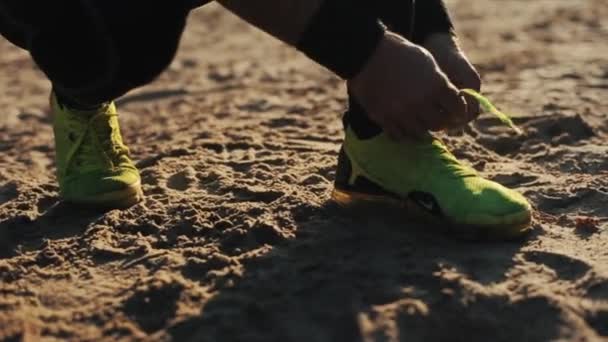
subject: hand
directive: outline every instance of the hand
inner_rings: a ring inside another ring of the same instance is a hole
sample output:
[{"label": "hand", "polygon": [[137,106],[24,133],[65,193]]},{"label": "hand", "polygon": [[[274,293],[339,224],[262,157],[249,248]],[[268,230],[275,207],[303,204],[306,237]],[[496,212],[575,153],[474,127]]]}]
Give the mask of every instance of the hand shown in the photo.
[{"label": "hand", "polygon": [[348,82],[349,90],[355,97],[367,112],[371,120],[378,124],[392,139],[401,140],[422,136],[430,130],[434,131],[449,128],[456,122],[461,122],[467,117],[466,104],[463,98],[458,94],[458,90],[441,70],[430,53],[423,48],[411,43],[397,35],[387,33],[374,54],[361,72]]},{"label": "hand", "polygon": [[[481,91],[481,79],[478,73],[459,46],[457,38],[448,33],[437,33],[428,37],[423,45],[434,57],[443,72],[449,77],[450,81],[460,89],[469,88],[477,91]],[[475,119],[480,115],[479,103],[474,98],[469,95],[465,95],[465,99],[467,104],[467,114],[463,121],[455,124],[462,126]]]}]

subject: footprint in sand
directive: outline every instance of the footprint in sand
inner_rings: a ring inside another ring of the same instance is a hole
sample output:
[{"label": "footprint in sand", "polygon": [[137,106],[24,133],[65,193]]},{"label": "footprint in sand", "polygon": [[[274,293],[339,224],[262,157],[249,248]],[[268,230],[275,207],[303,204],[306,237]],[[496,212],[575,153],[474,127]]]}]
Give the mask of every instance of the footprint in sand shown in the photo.
[{"label": "footprint in sand", "polygon": [[10,182],[0,186],[0,206],[14,199],[18,196],[18,191],[17,184],[14,182]]},{"label": "footprint in sand", "polygon": [[530,252],[525,252],[523,257],[528,261],[546,266],[554,270],[560,279],[573,281],[582,277],[592,268],[590,265],[582,261],[566,255],[556,253],[539,251],[532,251]]},{"label": "footprint in sand", "polygon": [[603,281],[603,282],[595,284],[591,286],[587,289],[587,296],[592,299],[606,301],[608,302],[608,279],[607,279]]},{"label": "footprint in sand", "polygon": [[186,169],[173,175],[168,178],[167,183],[167,187],[174,190],[179,191],[187,191],[196,181],[195,171],[191,168],[186,168]]},{"label": "footprint in sand", "polygon": [[275,201],[285,195],[285,193],[280,191],[276,191],[270,190],[260,186],[249,186],[247,187],[233,187],[232,192],[236,198],[242,201],[253,202],[257,202],[270,203]]},{"label": "footprint in sand", "polygon": [[529,126],[532,133],[530,138],[540,138],[544,140],[550,140],[554,144],[570,145],[582,140],[584,140],[594,136],[594,132],[588,122],[583,119],[580,115],[574,115],[572,116],[548,116],[530,120],[526,125]]},{"label": "footprint in sand", "polygon": [[484,132],[483,130],[498,125],[495,119],[481,119],[476,122],[476,126],[482,130],[481,136],[477,140],[483,146],[501,155],[510,154],[534,154],[541,144],[549,143],[554,146],[561,145],[573,145],[580,141],[593,137],[595,133],[590,124],[579,115],[565,116],[545,115],[547,116],[520,117],[515,120],[517,124],[521,125],[525,133],[525,139],[519,138],[512,135],[508,135]]},{"label": "footprint in sand", "polygon": [[537,205],[540,210],[550,213],[566,213],[574,207],[582,208],[586,205],[591,209],[586,213],[590,215],[594,214],[601,216],[603,212],[603,205],[600,205],[608,201],[608,196],[603,192],[597,189],[585,187],[569,192],[555,190],[545,193],[540,193],[530,194],[530,196]]},{"label": "footprint in sand", "polygon": [[135,287],[129,297],[123,302],[123,311],[130,317],[134,319],[143,330],[149,333],[157,331],[164,327],[171,318],[174,317],[180,297],[186,286],[183,280],[162,273],[149,278],[144,279],[140,281],[139,285]]},{"label": "footprint in sand", "polygon": [[608,337],[608,309],[599,309],[589,314],[584,318],[587,322],[592,328],[596,330],[596,333],[603,337]]}]

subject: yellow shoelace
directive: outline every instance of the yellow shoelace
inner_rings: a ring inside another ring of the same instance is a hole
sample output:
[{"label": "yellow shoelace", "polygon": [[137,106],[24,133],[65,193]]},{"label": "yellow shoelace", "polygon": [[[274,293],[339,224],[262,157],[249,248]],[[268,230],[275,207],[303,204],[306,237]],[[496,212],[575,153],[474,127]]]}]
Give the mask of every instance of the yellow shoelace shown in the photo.
[{"label": "yellow shoelace", "polygon": [[478,101],[480,105],[483,110],[490,113],[494,115],[503,123],[510,127],[519,135],[523,134],[523,132],[513,121],[510,116],[496,108],[489,99],[482,95],[478,92],[472,89],[463,89],[459,91],[461,95],[467,94],[473,97]]},{"label": "yellow shoelace", "polygon": [[[91,141],[93,149],[100,152],[105,162],[113,168],[116,167],[114,160],[107,152],[99,138],[96,132],[89,132],[95,128],[93,128],[95,120],[106,115],[110,119],[118,116],[117,114],[99,113],[89,118],[85,128],[76,140],[74,144],[68,153],[66,167],[64,172],[67,172],[75,158],[76,154],[81,148],[85,147],[84,143],[88,133],[92,133],[93,138]],[[112,154],[116,156],[123,154],[128,154],[129,152],[127,147],[117,141],[113,140],[114,131],[112,132],[110,137],[111,143]],[[82,152],[82,156],[91,156],[96,155],[95,151],[87,151]],[[93,164],[96,162],[94,161],[88,164]]]}]

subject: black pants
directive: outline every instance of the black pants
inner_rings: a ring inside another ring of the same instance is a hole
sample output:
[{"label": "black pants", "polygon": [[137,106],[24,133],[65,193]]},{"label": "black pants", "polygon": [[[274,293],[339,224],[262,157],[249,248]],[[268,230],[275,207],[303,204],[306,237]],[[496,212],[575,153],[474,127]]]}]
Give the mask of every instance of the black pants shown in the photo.
[{"label": "black pants", "polygon": [[[63,0],[60,7],[55,1],[21,0],[0,0],[0,33],[16,45],[28,50],[37,64],[50,80],[56,92],[78,103],[93,104],[109,101],[153,80],[170,64],[174,57],[189,13],[192,9],[210,2],[203,0],[163,0],[155,1],[133,0],[128,1],[112,0]],[[370,10],[393,31],[411,38],[412,0],[368,0]],[[441,0],[419,0],[422,4],[434,1],[445,11]]]}]

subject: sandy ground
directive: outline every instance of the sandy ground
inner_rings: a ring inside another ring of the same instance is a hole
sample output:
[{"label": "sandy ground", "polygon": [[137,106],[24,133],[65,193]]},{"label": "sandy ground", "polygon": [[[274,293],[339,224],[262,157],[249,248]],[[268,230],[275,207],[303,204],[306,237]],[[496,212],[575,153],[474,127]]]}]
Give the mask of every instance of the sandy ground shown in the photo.
[{"label": "sandy ground", "polygon": [[123,130],[142,171],[147,200],[127,211],[89,212],[58,203],[53,164],[52,134],[47,111],[48,82],[35,69],[25,53],[0,40],[0,340],[65,340],[288,341],[585,341],[608,340],[608,22],[608,4],[605,0],[539,1],[503,0],[474,1],[456,0],[450,2],[463,43],[484,78],[486,94],[517,116],[527,135],[518,138],[492,118],[484,116],[460,137],[445,138],[456,154],[488,177],[525,192],[537,209],[532,235],[517,243],[474,243],[458,241],[424,227],[377,217],[350,217],[328,203],[342,131],[339,118],[346,102],[342,83],[297,54],[214,6],[193,13],[178,59],[158,81],[121,99]]}]

